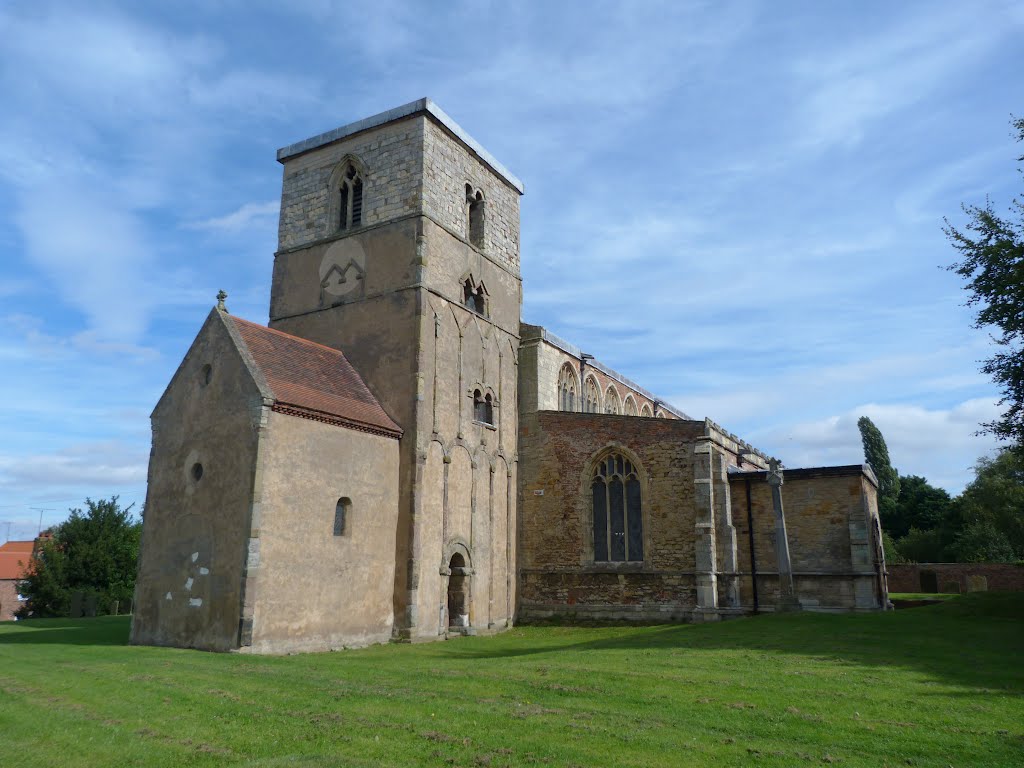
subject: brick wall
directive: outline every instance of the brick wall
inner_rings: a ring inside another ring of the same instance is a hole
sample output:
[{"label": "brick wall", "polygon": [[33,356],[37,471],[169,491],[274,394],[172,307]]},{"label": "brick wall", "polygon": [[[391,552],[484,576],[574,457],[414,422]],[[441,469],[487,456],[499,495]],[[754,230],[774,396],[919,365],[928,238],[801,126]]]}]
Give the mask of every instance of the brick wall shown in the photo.
[{"label": "brick wall", "polygon": [[[940,592],[951,591],[967,592],[979,588],[981,584],[968,583],[968,577],[984,577],[986,589],[994,591],[1024,591],[1024,565],[1014,564],[980,563],[944,563],[926,564],[892,564],[888,566],[888,583],[890,592],[918,592],[927,591],[922,584],[921,576],[922,572],[930,572],[935,574],[936,586]],[[956,590],[950,588],[955,583]]]},{"label": "brick wall", "polygon": [[[668,620],[687,618],[695,603],[694,584],[693,441],[704,432],[704,422],[648,419],[545,411],[529,415],[520,425],[521,526],[520,533],[520,560],[521,574],[520,617],[527,619],[566,614],[582,618]],[[644,515],[644,563],[593,563],[592,552],[590,472],[595,454],[613,446],[634,461],[640,474]]]},{"label": "brick wall", "polygon": [[18,593],[16,588],[17,580],[0,580],[0,621],[10,621],[14,619],[14,612],[19,608],[21,604],[18,600]]}]

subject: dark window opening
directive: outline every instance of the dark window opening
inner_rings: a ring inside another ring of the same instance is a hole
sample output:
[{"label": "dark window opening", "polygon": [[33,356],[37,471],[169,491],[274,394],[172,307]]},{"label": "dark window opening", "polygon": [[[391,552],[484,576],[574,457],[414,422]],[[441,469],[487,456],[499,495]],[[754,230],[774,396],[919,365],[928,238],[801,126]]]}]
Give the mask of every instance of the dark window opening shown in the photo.
[{"label": "dark window opening", "polygon": [[209,384],[212,378],[212,366],[209,364],[207,364],[202,367],[200,374],[200,385],[204,387]]},{"label": "dark window opening", "polygon": [[480,314],[485,314],[486,305],[484,295],[484,290],[482,286],[474,286],[472,280],[467,278],[463,286],[463,294],[464,306]]},{"label": "dark window opening", "polygon": [[479,191],[474,196],[468,200],[468,225],[469,239],[471,244],[481,249],[484,249],[485,207],[485,203],[482,195]]},{"label": "dark window opening", "polygon": [[469,627],[469,580],[465,560],[461,553],[456,553],[450,558],[447,597],[448,627]]},{"label": "dark window opening", "polygon": [[489,393],[485,395],[478,389],[474,391],[474,420],[489,425],[493,425],[493,401],[492,397]]},{"label": "dark window opening", "polygon": [[597,464],[592,480],[594,562],[643,562],[643,535],[641,491],[638,475],[632,463],[619,454],[614,454]]},{"label": "dark window opening", "polygon": [[333,536],[345,536],[348,532],[348,528],[352,501],[347,497],[342,497],[337,502],[335,511],[333,531]]},{"label": "dark window opening", "polygon": [[361,226],[363,207],[363,183],[358,171],[355,166],[350,164],[347,169],[342,180],[338,191],[339,201],[338,227],[341,232],[348,229]]},{"label": "dark window opening", "polygon": [[204,470],[202,464],[197,462],[193,465],[191,470],[191,474],[194,480],[198,482],[203,476]]}]

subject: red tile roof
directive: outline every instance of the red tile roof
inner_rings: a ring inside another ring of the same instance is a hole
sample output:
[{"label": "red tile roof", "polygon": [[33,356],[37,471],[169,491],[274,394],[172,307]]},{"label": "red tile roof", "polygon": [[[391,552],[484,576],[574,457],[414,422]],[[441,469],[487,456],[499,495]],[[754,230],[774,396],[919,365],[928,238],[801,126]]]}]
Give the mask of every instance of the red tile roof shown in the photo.
[{"label": "red tile roof", "polygon": [[0,547],[0,580],[18,580],[23,578],[32,554],[34,541],[8,541]]},{"label": "red tile roof", "polygon": [[364,431],[400,437],[403,431],[386,413],[354,368],[340,351],[233,316],[224,317],[234,325],[271,389],[275,399],[274,409],[289,414],[337,424]]}]

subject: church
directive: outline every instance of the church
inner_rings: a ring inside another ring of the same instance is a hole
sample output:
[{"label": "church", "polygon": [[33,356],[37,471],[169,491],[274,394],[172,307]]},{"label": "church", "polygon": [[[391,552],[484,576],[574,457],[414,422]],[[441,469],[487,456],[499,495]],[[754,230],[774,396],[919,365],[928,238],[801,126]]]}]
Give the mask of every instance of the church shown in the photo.
[{"label": "church", "polygon": [[709,419],[694,419],[550,331],[521,321],[519,204],[524,185],[431,100],[422,99],[278,150],[283,173],[278,249],[274,257],[268,326],[233,316],[222,291],[152,414],[152,445],[132,631],[132,643],[260,653],[318,651],[397,640],[420,641],[491,632],[529,621],[705,621],[779,610],[881,610],[889,605],[877,507],[877,480],[865,464],[788,469]]}]

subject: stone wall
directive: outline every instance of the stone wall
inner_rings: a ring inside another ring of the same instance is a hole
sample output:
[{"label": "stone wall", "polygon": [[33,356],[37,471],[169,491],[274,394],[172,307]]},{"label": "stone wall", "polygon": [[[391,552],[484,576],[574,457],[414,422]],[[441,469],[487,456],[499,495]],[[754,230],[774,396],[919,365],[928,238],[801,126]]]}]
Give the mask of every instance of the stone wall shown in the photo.
[{"label": "stone wall", "polygon": [[435,120],[427,119],[424,127],[423,192],[423,212],[449,231],[465,240],[469,239],[466,197],[466,184],[483,193],[485,212],[484,241],[482,251],[515,274],[519,275],[519,204],[520,192],[512,187],[473,154],[456,138]]},{"label": "stone wall", "polygon": [[[796,595],[805,609],[867,609],[884,607],[886,600],[880,578],[881,551],[873,532],[878,518],[874,502],[875,486],[858,465],[847,467],[785,470],[782,495]],[[755,607],[751,572],[756,570],[758,601],[760,610],[771,610],[778,599],[778,564],[776,554],[775,518],[770,487],[765,480],[766,472],[753,472],[731,476],[730,480],[740,579],[741,604],[746,608]],[[749,522],[753,518],[753,538]],[[748,484],[750,504],[748,513]]]},{"label": "stone wall", "polygon": [[[393,593],[398,505],[398,443],[396,439],[273,412],[262,434],[258,480],[259,520],[253,520],[259,543],[259,565],[247,588],[247,601],[253,604],[251,651],[279,653],[359,646],[390,640],[393,626]],[[342,535],[335,535],[334,527],[337,504],[342,497],[350,500]]]},{"label": "stone wall", "polygon": [[1024,564],[998,563],[923,563],[919,564],[889,564],[888,569],[888,583],[890,592],[930,592],[932,582],[939,592],[1000,591],[1024,591]]},{"label": "stone wall", "polygon": [[[263,402],[261,392],[250,375],[219,311],[213,310],[153,412],[153,436],[131,639],[132,643],[221,650],[238,648],[244,565],[246,561],[259,426]],[[207,384],[205,366],[210,366]]]},{"label": "stone wall", "polygon": [[[519,190],[429,111],[394,121],[286,158],[280,247],[275,263],[270,326],[344,351],[390,416],[402,426],[394,594],[396,635],[409,639],[435,638],[448,632],[446,568],[456,549],[470,562],[468,611],[473,628],[485,629],[508,625],[514,604],[516,451],[519,324],[521,301],[518,243]],[[330,208],[328,181],[345,154],[357,154],[372,181],[364,191],[364,225],[354,230],[334,233],[323,217]],[[469,242],[466,184],[484,195],[486,216],[482,245]],[[485,424],[474,416],[474,392],[491,397],[494,421]],[[463,289],[466,279],[484,291],[484,307],[467,307]],[[374,174],[399,185],[397,189],[381,187]],[[388,201],[379,209],[373,201],[382,194]]]},{"label": "stone wall", "polygon": [[337,165],[347,156],[353,156],[363,168],[363,226],[370,226],[422,210],[423,151],[425,117],[415,116],[357,134],[290,159],[284,164],[279,231],[279,251],[294,249],[337,234],[337,222],[330,220],[332,190],[328,184]]},{"label": "stone wall", "polygon": [[616,375],[607,367],[591,361],[581,367],[581,358],[550,340],[550,335],[542,327],[525,324],[521,326],[523,356],[520,385],[523,412],[542,410],[558,410],[560,405],[558,386],[562,366],[569,366],[573,372],[577,394],[577,411],[582,411],[583,384],[587,378],[594,378],[599,392],[599,413],[605,413],[609,388],[614,389],[619,399],[620,413],[624,413],[625,400],[631,396],[636,404],[638,416],[646,404],[652,415],[659,411],[665,418],[675,419],[681,417],[664,407],[649,393],[642,391],[622,376]]}]

